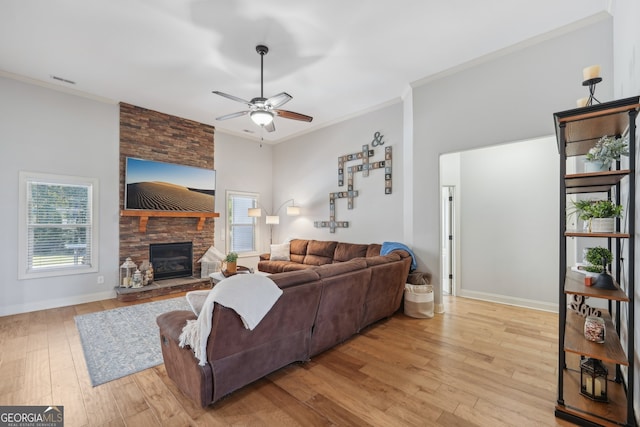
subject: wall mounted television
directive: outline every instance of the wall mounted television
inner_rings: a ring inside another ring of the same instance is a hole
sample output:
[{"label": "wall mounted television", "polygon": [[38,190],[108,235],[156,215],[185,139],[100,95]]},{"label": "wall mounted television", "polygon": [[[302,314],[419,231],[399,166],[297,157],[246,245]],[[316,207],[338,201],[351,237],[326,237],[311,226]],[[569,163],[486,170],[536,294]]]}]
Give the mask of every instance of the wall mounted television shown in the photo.
[{"label": "wall mounted television", "polygon": [[126,157],[124,209],[130,210],[184,211],[189,212],[214,212],[215,189],[216,175],[215,170],[177,164]]}]

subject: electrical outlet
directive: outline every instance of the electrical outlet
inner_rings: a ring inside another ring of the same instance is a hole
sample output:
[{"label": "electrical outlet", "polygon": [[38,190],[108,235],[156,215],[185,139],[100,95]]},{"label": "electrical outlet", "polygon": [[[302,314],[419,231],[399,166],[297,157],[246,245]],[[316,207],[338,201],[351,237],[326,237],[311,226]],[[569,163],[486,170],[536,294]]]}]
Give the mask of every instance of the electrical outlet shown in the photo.
[{"label": "electrical outlet", "polygon": [[98,276],[97,277],[97,284],[104,284],[105,280],[104,276],[102,275]]}]

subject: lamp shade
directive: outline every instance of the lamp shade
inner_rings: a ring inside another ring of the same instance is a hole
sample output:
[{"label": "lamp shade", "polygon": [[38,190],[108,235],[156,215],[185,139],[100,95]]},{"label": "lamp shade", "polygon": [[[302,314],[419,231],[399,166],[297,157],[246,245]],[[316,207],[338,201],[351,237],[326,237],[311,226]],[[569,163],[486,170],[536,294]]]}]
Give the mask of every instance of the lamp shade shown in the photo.
[{"label": "lamp shade", "polygon": [[251,217],[258,217],[262,216],[262,213],[261,208],[249,208],[248,211],[248,216]]},{"label": "lamp shade", "polygon": [[257,110],[250,113],[251,118],[254,123],[260,126],[265,126],[269,124],[273,121],[273,113],[263,110]]},{"label": "lamp shade", "polygon": [[275,215],[267,215],[266,218],[266,224],[279,224],[279,216]]},{"label": "lamp shade", "polygon": [[286,212],[288,216],[296,216],[300,215],[300,208],[297,206],[288,206]]}]

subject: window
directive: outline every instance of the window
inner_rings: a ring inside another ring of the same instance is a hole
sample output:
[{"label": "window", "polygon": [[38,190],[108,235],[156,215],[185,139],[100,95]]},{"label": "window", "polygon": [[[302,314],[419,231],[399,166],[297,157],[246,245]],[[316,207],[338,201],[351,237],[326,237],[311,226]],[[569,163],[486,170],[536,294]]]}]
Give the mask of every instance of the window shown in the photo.
[{"label": "window", "polygon": [[258,194],[254,193],[234,192],[227,192],[227,219],[228,251],[239,253],[253,253],[257,252],[256,235],[256,226],[255,217],[248,217],[248,209],[257,207]]},{"label": "window", "polygon": [[96,217],[97,179],[24,172],[20,172],[19,265],[19,279],[88,273],[98,271],[97,260],[97,226]]}]

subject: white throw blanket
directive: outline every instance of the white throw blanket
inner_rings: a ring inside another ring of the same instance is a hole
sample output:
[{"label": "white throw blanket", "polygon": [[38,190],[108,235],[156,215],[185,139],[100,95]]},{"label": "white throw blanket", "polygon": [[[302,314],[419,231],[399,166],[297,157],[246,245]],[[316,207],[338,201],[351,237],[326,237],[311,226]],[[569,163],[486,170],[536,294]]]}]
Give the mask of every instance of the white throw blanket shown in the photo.
[{"label": "white throw blanket", "polygon": [[[208,337],[211,330],[214,302],[234,310],[241,318],[245,328],[253,330],[268,312],[278,299],[283,291],[268,277],[256,274],[238,274],[222,280],[210,290],[199,312],[198,318],[187,322],[180,336],[180,347],[188,345],[192,348],[196,357],[199,361],[199,365],[204,366],[207,361],[206,349]],[[187,298],[197,314],[197,309],[193,303],[193,299]],[[202,293],[196,295],[202,297]]]}]

